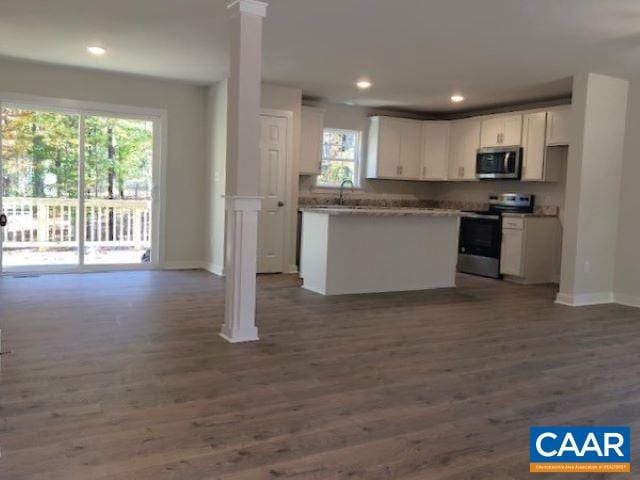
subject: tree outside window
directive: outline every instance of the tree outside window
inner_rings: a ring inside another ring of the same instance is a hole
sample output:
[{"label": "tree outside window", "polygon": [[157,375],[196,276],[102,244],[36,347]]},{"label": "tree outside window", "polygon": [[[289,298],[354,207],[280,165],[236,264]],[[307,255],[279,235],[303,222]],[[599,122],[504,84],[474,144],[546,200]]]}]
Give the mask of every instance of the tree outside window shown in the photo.
[{"label": "tree outside window", "polygon": [[336,129],[325,129],[323,135],[323,155],[321,169],[321,173],[317,178],[317,186],[326,187],[339,187],[344,180],[349,180],[353,182],[354,186],[359,186],[360,137],[360,132],[356,131]]}]

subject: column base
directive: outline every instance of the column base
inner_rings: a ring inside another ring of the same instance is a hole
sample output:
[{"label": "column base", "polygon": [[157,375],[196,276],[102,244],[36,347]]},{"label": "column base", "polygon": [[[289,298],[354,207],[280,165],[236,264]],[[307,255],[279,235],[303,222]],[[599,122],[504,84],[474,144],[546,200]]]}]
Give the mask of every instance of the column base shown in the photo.
[{"label": "column base", "polygon": [[258,219],[258,212],[261,206],[261,201],[260,197],[240,196],[225,196],[227,217],[226,230],[225,297],[225,322],[219,335],[231,343],[239,343],[259,340],[258,331],[255,322],[257,253]]},{"label": "column base", "polygon": [[219,335],[230,343],[241,343],[257,341],[260,339],[257,333],[257,328],[254,335],[237,335],[234,337],[229,336],[224,332],[220,332]]}]

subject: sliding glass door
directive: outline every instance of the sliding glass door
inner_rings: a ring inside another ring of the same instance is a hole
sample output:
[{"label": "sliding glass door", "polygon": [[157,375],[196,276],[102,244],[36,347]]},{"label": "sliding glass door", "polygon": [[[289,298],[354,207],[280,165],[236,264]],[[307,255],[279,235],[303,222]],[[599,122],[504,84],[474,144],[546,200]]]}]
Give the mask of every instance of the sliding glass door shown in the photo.
[{"label": "sliding glass door", "polygon": [[5,107],[2,111],[2,209],[7,221],[2,230],[2,267],[26,267],[40,265],[76,265],[79,258],[78,212],[79,115],[19,108]]},{"label": "sliding glass door", "polygon": [[6,225],[0,227],[0,252],[3,270],[42,270],[114,265],[152,264],[154,241],[153,203],[155,161],[154,148],[155,119],[115,117],[79,111],[56,111],[52,109],[30,108],[5,104],[0,106],[1,124],[2,212],[6,218]]},{"label": "sliding glass door", "polygon": [[84,203],[85,225],[84,264],[129,264],[150,262],[151,252],[153,125],[152,121],[122,119],[96,116],[87,116],[85,120],[84,165]]}]

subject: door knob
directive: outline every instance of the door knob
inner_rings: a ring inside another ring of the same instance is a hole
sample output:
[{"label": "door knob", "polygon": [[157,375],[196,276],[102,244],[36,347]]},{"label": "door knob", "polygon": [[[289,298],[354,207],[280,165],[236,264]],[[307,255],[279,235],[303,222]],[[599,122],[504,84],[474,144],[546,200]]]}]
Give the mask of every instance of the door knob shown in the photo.
[{"label": "door knob", "polygon": [[7,216],[4,214],[0,214],[0,227],[3,227],[7,225]]},{"label": "door knob", "polygon": [[278,201],[278,206],[281,207],[285,205],[284,202],[280,201]]}]

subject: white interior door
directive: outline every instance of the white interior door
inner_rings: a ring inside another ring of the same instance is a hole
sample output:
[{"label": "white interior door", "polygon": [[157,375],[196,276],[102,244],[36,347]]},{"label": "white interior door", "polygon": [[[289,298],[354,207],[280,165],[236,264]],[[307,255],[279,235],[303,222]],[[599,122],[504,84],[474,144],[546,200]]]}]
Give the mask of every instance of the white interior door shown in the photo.
[{"label": "white interior door", "polygon": [[284,271],[285,210],[285,195],[287,156],[287,117],[261,115],[261,138],[260,147],[261,161],[260,194],[263,198],[262,209],[259,214],[258,261],[257,269],[259,273],[276,273]]}]

